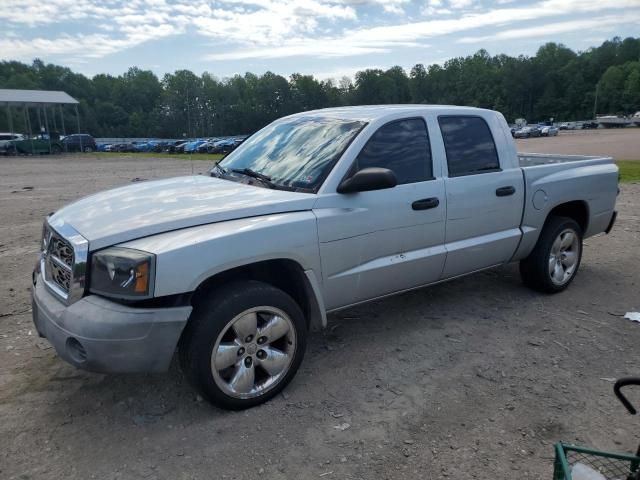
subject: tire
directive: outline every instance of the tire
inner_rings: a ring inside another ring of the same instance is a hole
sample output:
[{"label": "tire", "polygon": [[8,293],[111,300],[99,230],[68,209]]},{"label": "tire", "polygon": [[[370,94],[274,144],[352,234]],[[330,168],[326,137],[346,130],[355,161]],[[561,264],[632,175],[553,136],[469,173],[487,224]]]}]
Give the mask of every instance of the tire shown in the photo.
[{"label": "tire", "polygon": [[523,282],[529,287],[540,292],[551,293],[556,293],[566,289],[576,276],[581,262],[583,233],[581,228],[575,220],[567,217],[552,216],[547,221],[533,250],[528,257],[520,262],[520,271]]},{"label": "tire", "polygon": [[87,153],[91,153],[95,150],[90,146],[86,146],[88,147],[84,147],[84,152]]},{"label": "tire", "polygon": [[57,155],[61,153],[62,151],[60,147],[61,146],[56,145],[52,145],[51,148],[51,154],[53,155]]},{"label": "tire", "polygon": [[246,409],[265,402],[280,392],[293,378],[303,358],[306,346],[307,328],[305,317],[297,303],[285,292],[266,283],[255,281],[240,281],[204,292],[203,298],[196,303],[179,345],[179,355],[181,367],[190,384],[209,402],[221,408],[236,410]]}]

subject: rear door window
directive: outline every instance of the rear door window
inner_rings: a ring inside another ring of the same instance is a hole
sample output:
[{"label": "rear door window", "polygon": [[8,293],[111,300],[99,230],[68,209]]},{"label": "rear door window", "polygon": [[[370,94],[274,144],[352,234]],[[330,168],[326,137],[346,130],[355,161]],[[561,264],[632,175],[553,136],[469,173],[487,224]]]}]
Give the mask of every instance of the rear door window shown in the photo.
[{"label": "rear door window", "polygon": [[438,120],[443,137],[446,153],[449,177],[500,171],[500,166],[497,152],[493,137],[488,125],[483,118],[475,116],[439,116]]},{"label": "rear door window", "polygon": [[431,152],[426,124],[422,118],[410,118],[391,122],[379,128],[368,141],[361,151],[356,159],[353,172],[372,167],[386,168],[392,170],[396,176],[398,184],[405,184],[428,180],[433,178]]}]

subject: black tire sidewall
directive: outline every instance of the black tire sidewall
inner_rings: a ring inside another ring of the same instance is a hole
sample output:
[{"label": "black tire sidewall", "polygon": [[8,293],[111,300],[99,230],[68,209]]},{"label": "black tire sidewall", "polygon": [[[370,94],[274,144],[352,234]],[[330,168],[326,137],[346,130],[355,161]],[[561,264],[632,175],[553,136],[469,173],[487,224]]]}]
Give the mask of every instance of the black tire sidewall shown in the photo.
[{"label": "black tire sidewall", "polygon": [[[274,397],[292,380],[303,358],[306,347],[307,329],[305,317],[297,303],[285,292],[266,283],[255,281],[233,282],[221,288],[213,289],[205,293],[201,301],[197,302],[192,313],[179,347],[181,366],[188,380],[200,393],[208,401],[222,408],[238,410],[252,407],[265,402]],[[240,399],[229,396],[216,385],[211,370],[210,361],[214,345],[220,333],[232,319],[243,311],[258,306],[271,306],[279,309],[288,314],[294,326],[296,335],[296,350],[289,370],[276,386],[261,396],[248,399]]]},{"label": "black tire sidewall", "polygon": [[[581,262],[583,250],[583,233],[581,228],[575,220],[567,217],[554,216],[548,219],[541,233],[535,248],[527,258],[521,262],[520,268],[522,277],[527,285],[537,290],[549,293],[557,293],[567,288],[573,281],[578,273]],[[551,250],[553,243],[561,232],[566,229],[570,229],[579,237],[579,252],[576,266],[572,276],[567,282],[561,285],[557,285],[552,281],[548,271],[548,263]]]}]

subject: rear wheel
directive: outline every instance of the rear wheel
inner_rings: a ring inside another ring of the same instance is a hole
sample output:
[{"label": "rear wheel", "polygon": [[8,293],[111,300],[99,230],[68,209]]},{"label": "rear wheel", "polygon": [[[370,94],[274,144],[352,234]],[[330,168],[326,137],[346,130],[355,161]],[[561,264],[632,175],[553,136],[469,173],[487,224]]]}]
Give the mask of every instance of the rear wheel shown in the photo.
[{"label": "rear wheel", "polygon": [[60,154],[61,152],[62,151],[60,146],[58,145],[52,145],[51,148],[51,154],[56,155]]},{"label": "rear wheel", "polygon": [[92,153],[94,151],[93,147],[89,146],[85,146],[87,147],[84,147],[84,152],[87,153]]},{"label": "rear wheel", "polygon": [[577,273],[581,262],[583,233],[581,228],[575,220],[565,217],[550,217],[544,226],[537,243],[530,255],[520,262],[520,271],[522,279],[527,286],[536,290],[549,293],[555,293],[564,290],[571,282]]},{"label": "rear wheel", "polygon": [[266,283],[254,281],[232,283],[224,287],[211,290],[195,306],[179,347],[181,366],[190,383],[210,402],[222,408],[235,409],[244,409],[263,403],[277,394],[292,380],[303,358],[306,345],[306,322],[301,309],[287,293]]}]

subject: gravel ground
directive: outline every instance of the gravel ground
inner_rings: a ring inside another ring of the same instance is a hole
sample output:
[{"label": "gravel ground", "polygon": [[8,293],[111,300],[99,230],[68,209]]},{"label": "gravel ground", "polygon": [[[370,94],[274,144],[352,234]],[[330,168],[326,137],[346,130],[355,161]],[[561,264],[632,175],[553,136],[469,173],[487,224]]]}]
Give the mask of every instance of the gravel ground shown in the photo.
[{"label": "gravel ground", "polygon": [[633,128],[615,129],[577,130],[560,131],[558,136],[550,137],[523,139],[516,140],[518,151],[528,152],[611,156],[617,160],[640,160],[640,128]]},{"label": "gravel ground", "polygon": [[[621,318],[626,311],[640,311],[640,184],[624,184],[619,199],[619,220],[611,235],[587,239],[581,271],[572,286],[562,294],[548,297],[522,287],[515,264],[330,315],[328,330],[311,335],[307,355],[298,374],[284,393],[265,405],[245,412],[227,412],[210,407],[193,394],[175,365],[168,374],[107,376],[79,371],[57,358],[46,341],[36,337],[30,316],[30,274],[36,255],[43,216],[71,200],[95,191],[141,179],[205,172],[209,163],[166,159],[76,157],[0,159],[0,479],[149,479],[420,478],[539,479],[552,477],[553,443],[560,439],[612,450],[633,450],[637,443],[638,423],[613,398],[611,378],[638,374],[640,325]],[[556,139],[535,139],[537,146]]]}]

